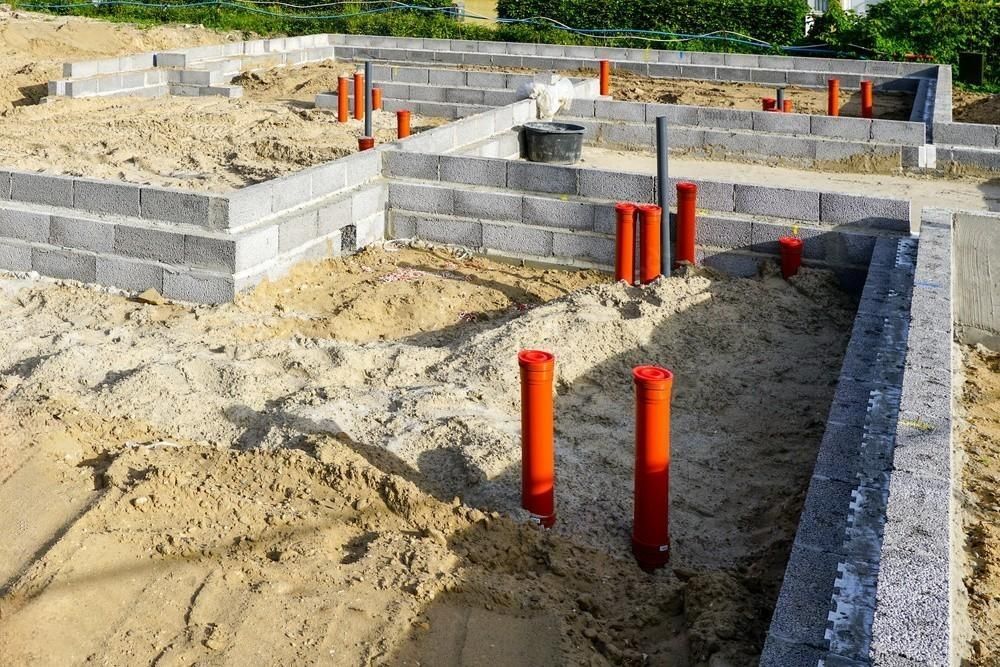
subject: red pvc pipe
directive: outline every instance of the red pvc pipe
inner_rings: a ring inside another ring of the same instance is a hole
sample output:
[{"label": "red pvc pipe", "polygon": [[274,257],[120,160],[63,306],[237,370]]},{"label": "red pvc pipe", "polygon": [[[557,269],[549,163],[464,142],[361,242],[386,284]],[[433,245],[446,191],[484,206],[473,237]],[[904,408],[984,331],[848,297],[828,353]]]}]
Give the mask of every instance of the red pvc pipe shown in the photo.
[{"label": "red pvc pipe", "polygon": [[382,88],[372,87],[372,100],[373,110],[382,110]]},{"label": "red pvc pipe", "polygon": [[375,145],[375,137],[359,137],[358,141],[359,147],[359,151],[364,151],[373,149]]},{"label": "red pvc pipe", "polygon": [[839,116],[839,79],[828,79],[828,116]]},{"label": "red pvc pipe", "polygon": [[664,566],[669,560],[669,475],[670,453],[670,404],[673,375],[669,370],[655,366],[640,366],[633,369],[636,401],[634,503],[632,551],[640,567],[648,571]]},{"label": "red pvc pipe", "polygon": [[860,85],[861,89],[861,110],[862,118],[868,119],[873,118],[873,81],[861,81]]},{"label": "red pvc pipe", "polygon": [[685,264],[695,265],[696,261],[695,249],[696,231],[696,214],[697,188],[696,184],[689,182],[679,182],[676,187],[677,191],[676,246],[674,257],[674,269]]},{"label": "red pvc pipe", "polygon": [[648,284],[661,275],[661,230],[662,210],[659,206],[650,204],[638,205],[640,236],[640,259],[639,276],[641,284]]},{"label": "red pvc pipe", "polygon": [[338,122],[345,123],[349,120],[349,77],[339,77],[338,82]]},{"label": "red pvc pipe", "polygon": [[803,243],[802,238],[786,236],[779,238],[779,248],[781,260],[782,275],[786,279],[796,275],[800,267],[803,247]]},{"label": "red pvc pipe", "polygon": [[354,74],[354,117],[357,121],[363,119],[365,110],[364,91],[364,75],[361,71]]},{"label": "red pvc pipe", "polygon": [[635,204],[628,202],[616,203],[616,244],[615,267],[615,279],[619,281],[623,280],[630,284],[634,284],[635,269],[634,265],[635,243],[635,222],[637,208]]},{"label": "red pvc pipe", "polygon": [[765,97],[761,99],[762,103],[762,111],[775,111],[776,109],[777,102],[775,98]]},{"label": "red pvc pipe", "polygon": [[523,350],[518,355],[521,383],[522,427],[522,507],[530,513],[532,521],[546,528],[552,527],[556,521],[554,488],[555,478],[553,384],[555,356],[550,353],[537,350]]},{"label": "red pvc pipe", "polygon": [[411,133],[411,129],[410,125],[411,121],[411,112],[408,110],[399,110],[397,113],[397,135],[399,139],[403,139],[409,137]]},{"label": "red pvc pipe", "polygon": [[785,99],[783,102],[783,106],[782,111],[785,113],[792,113],[794,107],[793,100],[789,99]]},{"label": "red pvc pipe", "polygon": [[600,77],[600,96],[610,96],[610,64],[608,60],[601,60],[599,64]]}]

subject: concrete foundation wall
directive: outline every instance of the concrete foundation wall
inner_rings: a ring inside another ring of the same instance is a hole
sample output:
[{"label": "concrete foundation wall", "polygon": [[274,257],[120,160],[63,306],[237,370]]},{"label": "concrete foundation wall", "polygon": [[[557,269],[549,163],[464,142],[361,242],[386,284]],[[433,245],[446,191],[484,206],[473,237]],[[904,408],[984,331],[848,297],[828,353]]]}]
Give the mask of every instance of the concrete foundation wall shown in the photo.
[{"label": "concrete foundation wall", "polygon": [[955,254],[963,259],[955,266],[955,324],[960,338],[963,342],[996,344],[1000,339],[1000,214],[957,212],[954,217],[954,238]]}]

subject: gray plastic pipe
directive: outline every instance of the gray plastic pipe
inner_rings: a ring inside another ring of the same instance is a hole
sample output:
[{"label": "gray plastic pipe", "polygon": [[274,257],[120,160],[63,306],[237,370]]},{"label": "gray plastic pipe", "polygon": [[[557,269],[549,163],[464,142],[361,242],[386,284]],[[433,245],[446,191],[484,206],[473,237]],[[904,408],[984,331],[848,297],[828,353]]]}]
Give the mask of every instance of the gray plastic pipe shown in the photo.
[{"label": "gray plastic pipe", "polygon": [[373,111],[372,88],[373,88],[372,77],[373,67],[371,61],[366,61],[364,65],[365,87],[365,96],[364,137],[373,137],[372,118]]},{"label": "gray plastic pipe", "polygon": [[671,253],[673,234],[672,217],[669,212],[669,192],[668,157],[668,120],[666,116],[659,116],[656,120],[657,164],[657,187],[658,205],[662,208],[661,227],[661,274],[667,276],[671,275],[672,261]]},{"label": "gray plastic pipe", "polygon": [[784,87],[777,87],[776,92],[776,111],[780,112],[784,111],[783,110],[785,95],[785,91]]}]

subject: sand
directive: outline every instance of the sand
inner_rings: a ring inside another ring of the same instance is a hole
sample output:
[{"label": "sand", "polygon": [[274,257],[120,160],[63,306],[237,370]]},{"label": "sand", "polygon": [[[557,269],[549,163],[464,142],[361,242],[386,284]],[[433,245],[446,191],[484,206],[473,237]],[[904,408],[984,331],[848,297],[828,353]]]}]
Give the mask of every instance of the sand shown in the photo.
[{"label": "sand", "polygon": [[[336,90],[337,77],[355,72],[354,64],[327,62],[297,67],[276,69],[240,75],[235,82],[245,86],[245,98],[232,100],[215,97],[112,98],[58,99],[45,105],[21,106],[7,111],[0,126],[0,164],[23,169],[221,192],[263,181],[357,152],[357,138],[363,135],[363,121],[337,122],[336,110],[314,109],[312,102],[316,93]],[[379,144],[395,140],[396,114],[376,111],[373,124]],[[414,133],[441,124],[444,120],[414,116],[412,122]]]},{"label": "sand", "polygon": [[[776,87],[747,83],[650,78],[623,71],[614,71],[612,78],[612,94],[615,99],[635,102],[676,104],[739,109],[760,110],[762,97],[776,97]],[[907,93],[877,93],[874,102],[874,114],[876,118],[896,120],[909,120],[914,95]],[[827,111],[827,94],[825,90],[795,86],[785,86],[786,99],[792,99],[795,113],[819,114],[825,115]],[[860,92],[842,90],[840,94],[840,115],[845,116],[860,117]],[[596,76],[596,71],[586,71],[588,76]]]},{"label": "sand", "polygon": [[953,120],[956,122],[994,124],[1000,124],[1000,94],[981,93],[956,89],[953,92]]},{"label": "sand", "polygon": [[[0,544],[0,653],[16,664],[135,663],[182,664],[602,664],[755,665],[782,575],[850,329],[854,306],[825,273],[808,271],[790,285],[772,274],[746,281],[699,270],[640,289],[609,283],[601,276],[515,267],[444,252],[406,249],[300,266],[293,275],[224,306],[151,305],[94,289],[27,278],[0,281],[0,531],[11,537]],[[675,370],[672,488],[672,567],[652,576],[637,570],[628,552],[632,458],[630,366],[658,362]],[[558,525],[546,534],[525,524],[519,505],[519,431],[516,350],[537,346],[557,353]]]},{"label": "sand", "polygon": [[960,627],[967,625],[971,632],[968,640],[960,648],[962,656],[973,665],[990,666],[1000,664],[1000,366],[1000,353],[979,346],[963,349],[964,369],[957,434],[957,448],[962,461],[960,505],[959,510],[965,542],[960,558],[964,598],[968,607],[959,611]]}]

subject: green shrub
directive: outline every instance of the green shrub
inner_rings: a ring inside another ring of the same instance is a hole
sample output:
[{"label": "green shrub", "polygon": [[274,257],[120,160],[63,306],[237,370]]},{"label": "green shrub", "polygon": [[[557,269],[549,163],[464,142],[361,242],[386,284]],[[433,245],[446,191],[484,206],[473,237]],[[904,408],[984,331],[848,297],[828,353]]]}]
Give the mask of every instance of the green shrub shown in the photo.
[{"label": "green shrub", "polygon": [[805,0],[505,0],[498,0],[498,13],[501,18],[522,19],[544,16],[575,28],[652,30],[697,35],[723,30],[735,32],[777,45],[786,45],[800,42],[809,8]]},{"label": "green shrub", "polygon": [[821,18],[814,27],[813,36],[840,50],[856,53],[863,56],[895,60],[905,58],[909,53],[930,55],[936,62],[957,65],[959,53],[965,51],[985,53],[987,58],[987,79],[1000,84],[1000,0],[885,0],[868,9],[867,15],[863,17],[834,8]]}]

